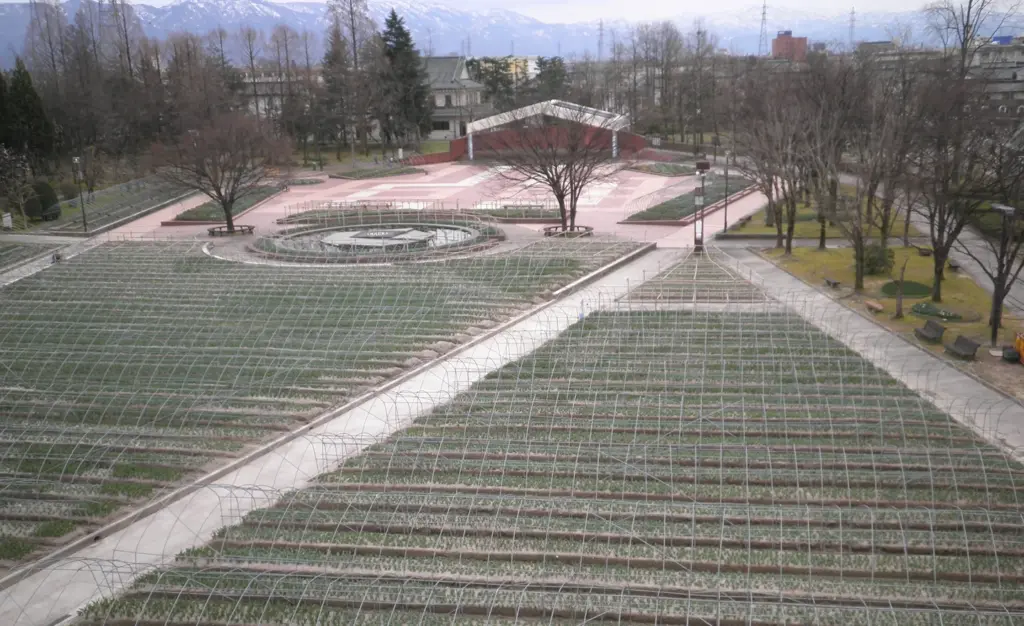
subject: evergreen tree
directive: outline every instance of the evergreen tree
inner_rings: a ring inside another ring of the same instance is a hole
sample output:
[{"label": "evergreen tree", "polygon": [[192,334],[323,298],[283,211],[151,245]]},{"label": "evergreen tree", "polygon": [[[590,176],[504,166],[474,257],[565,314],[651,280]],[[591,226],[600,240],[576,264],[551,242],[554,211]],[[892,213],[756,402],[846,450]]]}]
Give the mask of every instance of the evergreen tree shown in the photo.
[{"label": "evergreen tree", "polygon": [[555,99],[564,99],[568,86],[568,73],[562,58],[557,56],[548,58],[540,57],[537,61],[537,74],[532,82],[532,94],[534,102],[540,102]]},{"label": "evergreen tree", "polygon": [[330,29],[325,53],[322,63],[322,75],[324,83],[324,125],[337,140],[336,158],[340,161],[343,142],[347,142],[347,108],[349,103],[346,97],[351,78],[348,43],[336,14]]},{"label": "evergreen tree", "polygon": [[428,79],[424,65],[402,18],[392,9],[385,22],[385,28],[381,36],[384,55],[380,79],[381,99],[378,117],[382,133],[387,141],[417,139],[421,133],[429,132],[431,108]]},{"label": "evergreen tree", "polygon": [[515,88],[511,66],[511,57],[485,57],[481,59],[471,59],[467,61],[467,68],[472,79],[484,85],[484,96],[487,101],[492,103],[497,111],[508,111],[515,107]]},{"label": "evergreen tree", "polygon": [[41,99],[33,86],[31,77],[21,58],[18,58],[10,81],[7,116],[9,120],[8,133],[12,149],[25,152],[34,168],[45,168],[46,160],[53,155],[54,141],[54,128],[46,114]]}]

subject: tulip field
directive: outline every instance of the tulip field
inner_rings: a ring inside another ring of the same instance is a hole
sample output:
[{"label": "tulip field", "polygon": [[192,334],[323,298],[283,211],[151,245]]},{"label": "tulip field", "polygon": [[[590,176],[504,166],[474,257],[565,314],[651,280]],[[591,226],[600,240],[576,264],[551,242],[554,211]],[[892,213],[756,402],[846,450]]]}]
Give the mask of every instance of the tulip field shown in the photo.
[{"label": "tulip field", "polygon": [[[358,624],[545,623],[941,625],[1024,624],[1024,539],[1022,467],[940,410],[713,259],[694,256],[659,275],[610,308],[592,313],[525,358],[498,369],[449,402],[321,476],[308,488],[281,494],[277,502],[218,532],[212,541],[139,578],[123,593],[94,602],[79,616],[77,624]],[[741,311],[640,307],[660,301],[743,302]]]},{"label": "tulip field", "polygon": [[224,262],[204,254],[200,242],[127,242],[106,244],[0,289],[0,571],[26,562],[195,477],[230,462],[252,444],[274,438],[417,365],[427,361],[543,300],[552,291],[638,247],[635,243],[595,238],[566,241],[541,240],[514,250],[432,264],[326,268]]}]

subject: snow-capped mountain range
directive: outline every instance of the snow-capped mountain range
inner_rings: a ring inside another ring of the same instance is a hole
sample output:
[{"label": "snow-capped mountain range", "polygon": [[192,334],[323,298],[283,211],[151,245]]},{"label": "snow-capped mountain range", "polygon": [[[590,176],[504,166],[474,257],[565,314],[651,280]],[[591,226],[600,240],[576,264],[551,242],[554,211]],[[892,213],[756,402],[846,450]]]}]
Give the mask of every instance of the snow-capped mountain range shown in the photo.
[{"label": "snow-capped mountain range", "polygon": [[[494,9],[484,11],[456,8],[423,0],[369,0],[370,14],[379,26],[392,7],[404,18],[421,52],[439,55],[465,53],[468,41],[469,52],[474,56],[515,54],[579,56],[587,52],[595,55],[598,49],[599,21],[559,24],[545,23],[510,10]],[[323,2],[298,2],[278,3],[265,0],[177,0],[162,7],[138,3],[133,5],[147,35],[161,37],[177,31],[204,33],[218,26],[232,34],[245,24],[270,32],[276,25],[284,23],[299,31],[308,30],[322,36],[327,27],[326,6]],[[674,20],[684,32],[692,30],[697,19],[718,38],[720,47],[742,54],[757,52],[760,32],[760,7],[752,5],[750,10],[726,14],[680,15]],[[831,16],[780,10],[769,13],[769,34],[785,29],[817,41],[847,41],[849,34],[849,17],[841,15]],[[31,10],[28,3],[0,3],[0,65],[10,66],[23,47]],[[912,24],[915,32],[922,32],[920,15],[915,13],[857,15],[856,39],[863,40],[888,39],[891,28],[896,23]],[[630,24],[606,21],[604,25],[604,53],[609,54],[613,39],[626,39]],[[70,0],[62,5],[70,20],[83,0]]]}]

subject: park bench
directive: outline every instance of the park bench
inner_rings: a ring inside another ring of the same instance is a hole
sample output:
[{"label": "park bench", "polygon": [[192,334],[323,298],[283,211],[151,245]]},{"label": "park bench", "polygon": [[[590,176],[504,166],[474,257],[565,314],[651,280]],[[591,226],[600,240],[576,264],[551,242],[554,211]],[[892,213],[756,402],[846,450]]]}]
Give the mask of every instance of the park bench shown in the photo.
[{"label": "park bench", "polygon": [[946,345],[946,353],[950,354],[958,358],[966,360],[973,360],[980,345],[980,344],[960,334],[953,343]]},{"label": "park bench", "polygon": [[925,257],[929,257],[931,256],[933,251],[929,248],[918,248],[918,252],[920,256]]},{"label": "park bench", "polygon": [[833,289],[838,289],[840,285],[840,281],[828,278],[825,278],[824,281],[825,285]]},{"label": "park bench", "polygon": [[940,343],[946,328],[933,320],[928,320],[923,328],[915,328],[914,330],[915,336],[924,341],[932,343]]},{"label": "park bench", "polygon": [[960,270],[961,266],[957,261],[950,259],[948,262],[948,266],[950,270],[954,272],[958,272]]},{"label": "park bench", "polygon": [[208,229],[208,234],[211,236],[229,236],[239,234],[254,234],[254,226],[250,225],[234,225],[234,231],[229,231],[227,226],[213,226]]},{"label": "park bench", "polygon": [[876,314],[880,313],[884,310],[884,306],[880,303],[876,301],[872,300],[865,301],[865,306],[871,313]]}]

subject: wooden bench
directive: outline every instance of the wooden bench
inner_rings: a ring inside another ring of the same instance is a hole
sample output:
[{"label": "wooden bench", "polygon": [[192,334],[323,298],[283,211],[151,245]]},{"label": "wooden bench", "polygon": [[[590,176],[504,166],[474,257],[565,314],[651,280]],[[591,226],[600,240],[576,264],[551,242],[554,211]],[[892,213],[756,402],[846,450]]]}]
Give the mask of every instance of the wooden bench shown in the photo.
[{"label": "wooden bench", "polygon": [[208,228],[208,234],[211,236],[221,236],[244,235],[249,235],[254,233],[254,226],[250,225],[235,225],[233,231],[229,231],[227,226],[216,226]]},{"label": "wooden bench", "polygon": [[884,306],[880,303],[876,301],[872,300],[865,300],[865,306],[871,313],[876,314],[880,313],[884,311]]},{"label": "wooden bench", "polygon": [[948,262],[948,266],[950,270],[954,272],[958,272],[960,270],[961,266],[958,262],[953,260],[949,260]]},{"label": "wooden bench", "polygon": [[974,360],[980,344],[960,334],[952,344],[947,344],[945,348],[946,353],[964,360]]},{"label": "wooden bench", "polygon": [[840,285],[840,281],[831,279],[826,277],[824,280],[825,285],[833,289],[838,289]]},{"label": "wooden bench", "polygon": [[931,256],[933,251],[929,248],[919,248],[918,251],[919,255],[923,257],[929,257]]},{"label": "wooden bench", "polygon": [[928,320],[923,328],[914,328],[915,336],[924,341],[931,343],[940,343],[946,329],[944,326],[933,320]]}]

